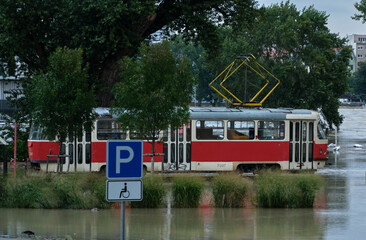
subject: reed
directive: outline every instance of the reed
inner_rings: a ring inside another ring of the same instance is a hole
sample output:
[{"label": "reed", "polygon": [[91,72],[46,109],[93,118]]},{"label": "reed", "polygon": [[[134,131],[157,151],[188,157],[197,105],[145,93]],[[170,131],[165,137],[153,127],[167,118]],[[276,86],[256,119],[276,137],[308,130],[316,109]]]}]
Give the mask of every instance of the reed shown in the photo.
[{"label": "reed", "polygon": [[215,207],[231,208],[244,207],[244,200],[248,193],[250,184],[248,180],[236,174],[232,173],[230,174],[221,174],[215,177],[212,182],[212,189],[214,204]]},{"label": "reed", "polygon": [[178,176],[173,179],[172,190],[173,199],[174,207],[179,208],[193,208],[198,207],[200,203],[200,199],[204,189],[204,182],[202,178],[194,176],[188,175],[183,176]]},{"label": "reed", "polygon": [[166,194],[166,188],[163,181],[162,177],[154,175],[145,175],[143,178],[143,197],[142,201],[131,202],[131,207],[136,208],[157,208],[162,206],[164,198]]},{"label": "reed", "polygon": [[256,180],[256,185],[258,205],[261,207],[270,208],[283,208],[287,207],[292,208],[308,208],[313,207],[316,191],[319,189],[323,182],[320,176],[313,174],[291,174],[279,172],[262,171]]}]

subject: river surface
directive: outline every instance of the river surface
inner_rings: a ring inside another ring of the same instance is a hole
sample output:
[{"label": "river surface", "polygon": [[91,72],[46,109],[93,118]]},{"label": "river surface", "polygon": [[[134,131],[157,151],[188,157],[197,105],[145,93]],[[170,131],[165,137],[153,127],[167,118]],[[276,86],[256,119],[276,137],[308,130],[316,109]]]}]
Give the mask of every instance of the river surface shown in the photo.
[{"label": "river surface", "polygon": [[[184,209],[172,209],[168,208],[154,209],[126,209],[126,239],[205,239],[209,240],[222,239],[340,239],[366,239],[366,109],[340,109],[341,113],[345,118],[338,135],[339,153],[330,152],[328,164],[325,168],[315,173],[324,176],[326,183],[316,201],[316,207],[312,209],[272,209],[250,208],[226,209],[210,208]],[[32,230],[35,234],[34,239],[120,239],[120,209],[94,211],[88,210],[55,210],[33,209],[0,209],[0,239],[6,238],[30,239],[21,233],[26,230]],[[358,143],[363,147],[357,148],[353,146]]]}]

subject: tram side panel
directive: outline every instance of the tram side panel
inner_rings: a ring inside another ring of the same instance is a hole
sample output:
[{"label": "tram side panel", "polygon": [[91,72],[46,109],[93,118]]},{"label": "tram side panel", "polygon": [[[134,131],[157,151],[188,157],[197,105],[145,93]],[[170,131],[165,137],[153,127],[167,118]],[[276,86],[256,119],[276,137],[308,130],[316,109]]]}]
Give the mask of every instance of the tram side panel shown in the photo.
[{"label": "tram side panel", "polygon": [[236,170],[237,166],[241,164],[279,164],[284,163],[289,161],[289,142],[285,141],[239,141],[235,142],[231,141],[196,141],[192,143],[192,170],[201,171],[231,171]]}]

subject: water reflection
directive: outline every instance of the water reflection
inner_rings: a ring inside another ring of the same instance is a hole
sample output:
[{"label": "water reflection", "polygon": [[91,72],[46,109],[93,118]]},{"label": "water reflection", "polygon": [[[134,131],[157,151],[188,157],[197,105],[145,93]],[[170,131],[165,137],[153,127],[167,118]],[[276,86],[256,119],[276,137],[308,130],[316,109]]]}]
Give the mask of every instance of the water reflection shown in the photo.
[{"label": "water reflection", "polygon": [[[323,235],[322,231],[326,223],[325,215],[320,215],[311,209],[252,209],[248,208],[228,209],[201,208],[197,209],[149,209],[128,209],[126,213],[126,239],[254,239],[312,239]],[[38,238],[53,239],[57,238],[82,239],[119,239],[119,232],[120,216],[118,210],[107,210],[96,212],[85,210],[78,211],[72,210],[5,209],[1,209],[0,235],[13,237],[20,236],[22,231],[30,229],[35,232]]]}]

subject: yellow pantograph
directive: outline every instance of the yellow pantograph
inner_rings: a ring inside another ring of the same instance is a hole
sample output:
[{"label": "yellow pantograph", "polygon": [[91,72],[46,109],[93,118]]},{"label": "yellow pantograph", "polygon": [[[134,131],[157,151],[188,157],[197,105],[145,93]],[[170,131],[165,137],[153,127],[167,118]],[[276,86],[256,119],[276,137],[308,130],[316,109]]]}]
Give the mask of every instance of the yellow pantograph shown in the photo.
[{"label": "yellow pantograph", "polygon": [[[262,106],[263,103],[274,90],[280,83],[279,79],[278,79],[255,60],[255,57],[252,55],[246,55],[235,58],[233,62],[223,71],[208,85],[212,88],[221,96],[225,99],[233,106],[259,107]],[[241,66],[246,65],[249,69],[253,71],[263,79],[265,80],[264,86],[256,93],[254,97],[247,102],[244,102],[227,89],[224,85],[227,79],[235,73]],[[259,102],[257,98],[268,86],[270,81],[263,75],[267,74],[273,78],[277,82]],[[212,85],[214,82],[224,75],[225,74],[224,78],[219,85],[224,91],[224,92],[220,91]],[[225,95],[225,92],[230,95],[236,102],[231,101],[230,98]]]}]

